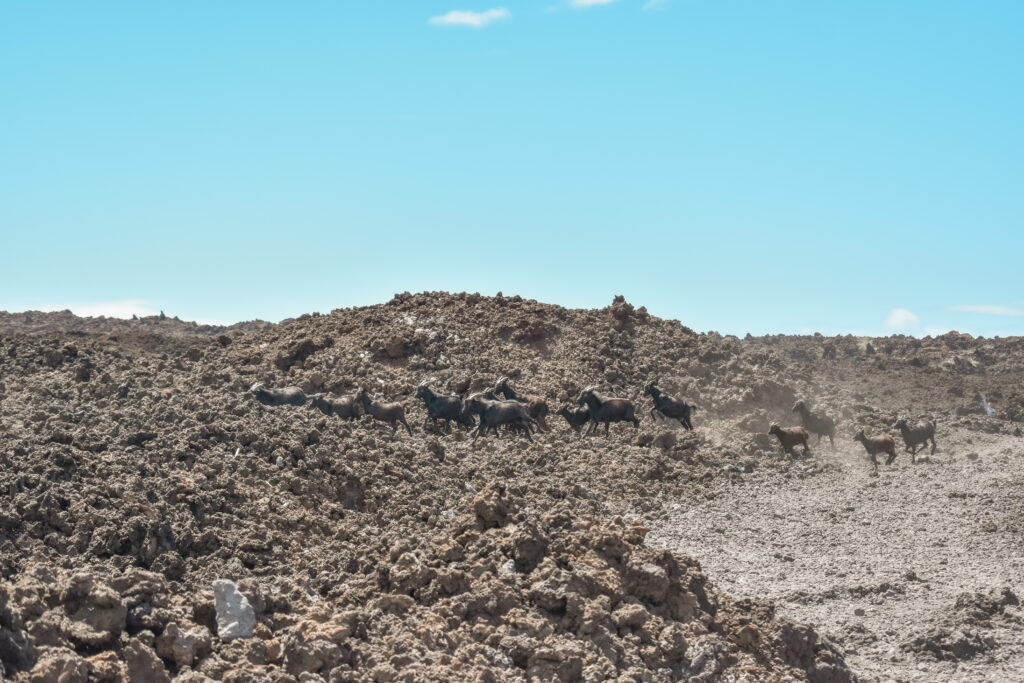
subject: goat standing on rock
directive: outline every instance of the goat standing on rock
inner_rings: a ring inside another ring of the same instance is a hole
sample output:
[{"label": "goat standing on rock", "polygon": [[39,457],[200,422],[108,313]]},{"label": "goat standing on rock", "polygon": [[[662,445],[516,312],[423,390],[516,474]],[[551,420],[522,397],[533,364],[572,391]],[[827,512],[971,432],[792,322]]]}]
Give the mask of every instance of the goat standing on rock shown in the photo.
[{"label": "goat standing on rock", "polygon": [[796,456],[795,445],[803,445],[803,455],[810,455],[809,442],[808,444],[809,435],[806,429],[802,427],[782,428],[777,424],[772,424],[768,433],[777,437],[785,453]]},{"label": "goat standing on rock", "polygon": [[637,430],[639,426],[639,421],[635,416],[635,407],[632,402],[626,399],[614,398],[605,398],[596,392],[596,385],[583,389],[577,399],[577,404],[581,407],[585,405],[589,410],[592,423],[583,436],[589,435],[597,430],[600,423],[604,423],[607,436],[611,422],[632,422]]},{"label": "goat standing on rock", "polygon": [[402,423],[406,428],[410,436],[412,435],[411,429],[406,421],[404,407],[401,403],[396,402],[390,403],[379,403],[373,400],[364,388],[360,388],[353,397],[356,401],[361,402],[366,413],[372,415],[375,419],[388,423],[392,426],[392,436],[397,432],[397,423]]},{"label": "goat standing on rock", "polygon": [[826,415],[817,415],[811,412],[803,401],[798,401],[793,407],[792,411],[800,414],[802,425],[809,432],[819,435],[816,444],[820,443],[823,436],[828,436],[833,450],[835,449],[834,437],[836,432],[836,428],[835,421]]},{"label": "goat standing on rock", "polygon": [[654,403],[654,407],[650,410],[653,419],[659,414],[666,419],[677,419],[686,430],[694,430],[691,420],[691,412],[695,407],[661,392],[656,386],[654,382],[650,381],[644,386],[644,395],[650,395]]}]

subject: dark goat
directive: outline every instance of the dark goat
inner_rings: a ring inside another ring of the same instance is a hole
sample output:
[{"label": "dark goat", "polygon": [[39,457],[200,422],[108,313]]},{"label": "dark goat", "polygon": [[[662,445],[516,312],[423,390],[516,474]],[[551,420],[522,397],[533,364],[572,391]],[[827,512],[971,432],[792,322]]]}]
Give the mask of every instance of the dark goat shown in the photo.
[{"label": "dark goat", "polygon": [[437,395],[424,383],[417,387],[415,397],[423,400],[427,409],[427,417],[424,422],[425,427],[427,420],[433,420],[435,430],[439,429],[438,420],[444,420],[443,431],[448,433],[452,419],[458,424],[463,411],[463,403],[461,397],[457,395]]},{"label": "dark goat", "polygon": [[862,443],[870,457],[874,467],[874,473],[877,474],[878,470],[877,453],[886,452],[889,456],[885,463],[887,465],[891,464],[896,456],[895,445],[895,441],[890,435],[884,435],[872,437],[866,437],[864,431],[860,430],[853,439]]},{"label": "dark goat", "polygon": [[653,419],[659,414],[668,419],[677,419],[686,430],[694,430],[691,420],[691,413],[695,407],[661,392],[656,386],[654,382],[650,381],[644,386],[644,395],[650,395],[654,403],[654,407],[650,410]]},{"label": "dark goat", "polygon": [[[476,397],[499,402],[515,402],[527,408],[529,414],[529,409],[526,403],[520,400],[511,400],[498,395],[494,387],[486,387],[476,394],[471,395],[466,399],[467,403],[470,398]],[[505,425],[508,430],[515,431],[526,430],[532,433],[533,429],[529,424],[525,424],[521,422],[514,422]],[[538,422],[537,431],[545,431],[540,427]]]},{"label": "dark goat", "polygon": [[816,444],[820,442],[823,436],[828,436],[833,450],[835,449],[834,438],[836,430],[836,426],[834,420],[826,415],[818,416],[811,412],[803,401],[798,401],[793,407],[792,411],[800,414],[802,425],[810,432],[819,435]]},{"label": "dark goat", "polygon": [[464,401],[462,410],[457,420],[458,424],[467,430],[467,431],[472,430],[476,427],[476,420],[471,412],[469,412]]},{"label": "dark goat", "polygon": [[600,423],[604,422],[606,434],[608,434],[611,422],[632,422],[637,430],[639,426],[639,421],[635,416],[635,407],[632,402],[626,399],[614,398],[605,398],[596,392],[596,385],[582,390],[577,399],[577,404],[581,407],[585,405],[589,408],[592,423],[583,435],[587,435],[596,431]]},{"label": "dark goat", "polygon": [[529,427],[534,426],[540,429],[539,424],[529,413],[525,405],[516,401],[505,401],[488,399],[478,394],[466,398],[467,411],[480,416],[480,421],[474,435],[473,441],[489,430],[503,425],[518,426],[528,439],[532,441]]},{"label": "dark goat", "polygon": [[300,388],[295,386],[291,386],[280,388],[266,388],[263,383],[256,383],[249,389],[249,393],[253,394],[259,402],[265,405],[272,406],[290,405],[299,406],[305,405],[308,398],[304,391]]},{"label": "dark goat", "polygon": [[310,403],[326,415],[337,415],[340,419],[351,420],[357,420],[360,415],[360,408],[354,396],[346,396],[335,398],[322,394],[313,394],[309,396]]},{"label": "dark goat", "polygon": [[935,438],[936,424],[931,421],[924,420],[920,422],[912,428],[908,425],[906,418],[901,418],[895,423],[894,427],[899,430],[905,443],[906,450],[910,451],[912,456],[912,463],[916,463],[916,459],[915,455],[919,445],[922,449],[927,447],[929,439],[931,442],[931,454],[934,454],[936,449]]},{"label": "dark goat", "polygon": [[576,433],[580,433],[581,429],[586,423],[590,421],[590,415],[589,408],[585,407],[576,407],[564,406],[555,413],[558,415],[563,416],[569,425]]},{"label": "dark goat", "polygon": [[404,406],[400,403],[396,402],[390,403],[376,403],[364,388],[360,388],[356,393],[354,397],[356,401],[361,402],[366,413],[371,415],[376,419],[388,423],[392,426],[392,435],[397,431],[397,423],[402,423],[406,428],[410,435],[412,435],[412,431],[405,419],[405,415]]},{"label": "dark goat", "polygon": [[796,456],[795,446],[802,444],[804,449],[803,455],[810,455],[809,442],[808,444],[809,435],[806,429],[802,427],[782,428],[777,424],[772,424],[768,433],[777,437],[785,453]]},{"label": "dark goat", "polygon": [[509,379],[503,376],[499,378],[492,390],[494,393],[503,395],[506,399],[519,401],[525,403],[531,416],[536,420],[545,431],[548,429],[545,418],[549,413],[549,408],[545,399],[538,396],[518,395],[512,388],[509,383]]}]

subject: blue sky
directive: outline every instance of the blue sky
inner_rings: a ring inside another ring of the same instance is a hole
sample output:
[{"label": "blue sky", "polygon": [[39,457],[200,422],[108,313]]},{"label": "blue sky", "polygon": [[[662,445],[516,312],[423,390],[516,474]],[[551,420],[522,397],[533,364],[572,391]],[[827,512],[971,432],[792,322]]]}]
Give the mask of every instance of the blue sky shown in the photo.
[{"label": "blue sky", "polygon": [[1024,2],[724,0],[481,2],[340,3],[336,2],[7,3],[0,21],[0,310],[64,307],[83,312],[155,311],[203,320],[271,319],[385,301],[398,291],[446,290],[512,293],[573,307],[604,307],[618,292],[655,314],[718,332],[933,333],[953,328],[978,334],[1024,334],[1024,40]]}]

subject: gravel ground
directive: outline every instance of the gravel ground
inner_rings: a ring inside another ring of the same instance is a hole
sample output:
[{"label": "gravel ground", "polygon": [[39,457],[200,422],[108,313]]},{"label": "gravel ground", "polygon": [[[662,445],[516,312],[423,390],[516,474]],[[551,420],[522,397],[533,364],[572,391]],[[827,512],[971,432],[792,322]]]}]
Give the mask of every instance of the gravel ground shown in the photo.
[{"label": "gravel ground", "polygon": [[844,649],[849,666],[865,680],[923,681],[928,680],[989,681],[1024,680],[1024,620],[1018,600],[1024,580],[1024,547],[1021,542],[1024,513],[1024,442],[1018,437],[961,431],[939,438],[940,450],[912,465],[908,453],[874,477],[859,446],[842,439],[834,453],[824,447],[786,473],[744,474],[742,483],[724,484],[713,498],[691,507],[681,503],[652,525],[649,543],[687,552],[699,560],[716,586],[735,596],[774,600],[781,615],[816,627]]}]

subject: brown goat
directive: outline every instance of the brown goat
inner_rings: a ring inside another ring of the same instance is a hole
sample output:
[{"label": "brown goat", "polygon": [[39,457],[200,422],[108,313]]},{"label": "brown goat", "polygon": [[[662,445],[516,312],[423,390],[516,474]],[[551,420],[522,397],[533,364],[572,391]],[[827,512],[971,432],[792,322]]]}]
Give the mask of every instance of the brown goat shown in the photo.
[{"label": "brown goat", "polygon": [[404,407],[401,403],[396,402],[390,403],[376,403],[364,388],[360,388],[354,396],[354,400],[362,403],[366,413],[372,415],[375,419],[388,423],[392,426],[392,434],[394,435],[397,430],[397,423],[402,423],[406,428],[411,437],[412,434],[411,429],[406,421]]},{"label": "brown goat", "polygon": [[309,399],[312,405],[326,415],[335,415],[340,418],[352,421],[358,419],[360,415],[359,405],[354,396],[346,396],[335,398],[321,393],[309,395]]},{"label": "brown goat", "polygon": [[777,424],[772,424],[768,433],[777,437],[785,453],[796,456],[795,446],[803,444],[803,455],[810,455],[810,450],[808,441],[809,437],[807,430],[802,427],[782,428]]},{"label": "brown goat", "polygon": [[581,432],[581,428],[590,420],[590,415],[589,408],[585,407],[579,407],[563,406],[554,414],[563,416],[571,428],[578,434]]},{"label": "brown goat", "polygon": [[883,435],[872,437],[867,437],[862,429],[860,430],[853,439],[862,443],[871,459],[874,467],[874,473],[877,474],[878,470],[878,464],[876,454],[886,452],[889,456],[885,464],[888,465],[892,463],[896,456],[895,445],[895,440],[890,435]]}]

